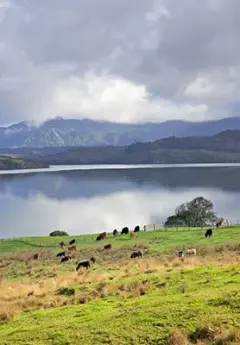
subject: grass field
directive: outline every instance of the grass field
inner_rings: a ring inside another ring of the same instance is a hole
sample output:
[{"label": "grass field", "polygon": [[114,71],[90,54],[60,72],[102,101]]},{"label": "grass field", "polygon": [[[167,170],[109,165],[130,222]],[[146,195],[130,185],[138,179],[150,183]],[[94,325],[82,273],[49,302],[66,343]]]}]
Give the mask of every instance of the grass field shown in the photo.
[{"label": "grass field", "polygon": [[[47,237],[0,240],[0,345],[76,345],[80,344],[89,345],[107,344],[122,345],[188,345],[192,344],[221,345],[233,345],[240,344],[240,227],[237,226],[215,230],[212,238],[208,239],[204,237],[204,229],[196,229],[173,231],[139,232],[133,240],[129,235],[114,237],[110,234],[105,241],[95,242],[96,235],[76,236],[77,250],[71,263],[60,264],[60,259],[54,255],[61,250],[58,245],[61,240],[68,241],[73,237],[58,238]],[[181,260],[174,255],[176,249],[197,247],[197,255]],[[76,273],[76,263],[93,256],[97,259],[89,270],[82,269]],[[132,251],[140,248],[144,253],[143,258],[129,259]],[[111,243],[113,248],[109,251],[103,251],[103,244]],[[40,259],[36,261],[31,259],[36,252],[40,253]]]}]

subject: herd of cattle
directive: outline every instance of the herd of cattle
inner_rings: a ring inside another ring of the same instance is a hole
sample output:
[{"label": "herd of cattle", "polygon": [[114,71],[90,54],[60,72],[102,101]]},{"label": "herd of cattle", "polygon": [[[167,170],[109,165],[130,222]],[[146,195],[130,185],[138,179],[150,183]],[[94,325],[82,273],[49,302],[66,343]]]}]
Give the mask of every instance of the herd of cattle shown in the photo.
[{"label": "herd of cattle", "polygon": [[[192,248],[190,249],[182,250],[178,250],[176,253],[177,257],[181,258],[182,259],[186,256],[190,256],[198,254],[196,248]],[[82,267],[87,269],[90,268],[92,262],[94,264],[97,260],[93,257],[92,256],[89,260],[81,261],[81,262],[77,264],[76,271],[77,271]],[[66,251],[65,250],[56,254],[56,257],[61,257],[60,263],[62,263],[67,262],[72,260],[72,256],[70,255],[66,255]],[[78,250],[77,249],[76,244],[76,240],[72,239],[69,243],[67,247],[67,249],[69,252]],[[143,253],[141,250],[138,250],[133,252],[132,253],[130,257],[131,258],[143,257]],[[96,241],[98,241],[106,239],[108,233],[104,232],[97,236]],[[207,229],[205,233],[205,237],[211,237],[213,233],[212,229]],[[136,226],[133,232],[130,233],[131,238],[134,238],[134,233],[140,231],[140,227]],[[123,234],[129,234],[129,229],[128,227],[124,227],[121,232],[121,236]],[[108,250],[112,249],[112,245],[111,244],[108,244],[104,245],[103,250]],[[33,257],[34,260],[38,260],[40,258],[40,254],[36,253]],[[66,246],[66,245],[63,241],[61,243],[60,241],[60,246],[63,250]],[[113,236],[117,236],[119,232],[115,229],[113,232]]]}]

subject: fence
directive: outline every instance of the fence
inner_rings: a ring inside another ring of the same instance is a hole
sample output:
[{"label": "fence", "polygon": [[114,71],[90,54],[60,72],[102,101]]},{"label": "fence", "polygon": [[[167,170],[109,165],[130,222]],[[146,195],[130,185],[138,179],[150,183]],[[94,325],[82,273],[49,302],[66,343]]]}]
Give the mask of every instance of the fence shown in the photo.
[{"label": "fence", "polygon": [[[207,227],[214,227],[215,224],[209,224],[208,226],[196,227],[185,226],[178,224],[180,225],[168,226],[167,227],[163,224],[165,223],[156,223],[154,224],[150,224],[144,225],[142,229],[145,231],[179,231],[196,230],[203,229]],[[227,220],[225,219],[223,226],[231,227],[232,226],[238,225],[240,224],[240,220]]]}]

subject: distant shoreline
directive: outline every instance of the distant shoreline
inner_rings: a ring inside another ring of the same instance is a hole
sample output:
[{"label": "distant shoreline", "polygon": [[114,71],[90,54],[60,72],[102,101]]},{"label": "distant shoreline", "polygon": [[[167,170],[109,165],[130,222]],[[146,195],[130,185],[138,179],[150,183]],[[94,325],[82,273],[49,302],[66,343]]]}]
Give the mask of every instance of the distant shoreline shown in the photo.
[{"label": "distant shoreline", "polygon": [[198,163],[194,164],[190,163],[188,164],[105,164],[107,165],[100,164],[78,165],[50,165],[45,168],[18,169],[0,170],[0,175],[21,174],[40,173],[49,172],[72,171],[95,170],[114,170],[137,169],[151,169],[180,168],[208,168],[240,167],[240,163]]}]

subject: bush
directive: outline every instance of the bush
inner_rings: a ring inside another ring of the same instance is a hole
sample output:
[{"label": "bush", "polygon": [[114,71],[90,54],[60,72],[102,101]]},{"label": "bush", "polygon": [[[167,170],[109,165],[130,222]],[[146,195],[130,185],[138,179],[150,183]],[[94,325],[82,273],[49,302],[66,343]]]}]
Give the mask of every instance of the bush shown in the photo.
[{"label": "bush", "polygon": [[57,230],[52,232],[48,235],[51,236],[69,236],[68,233],[67,233],[64,231]]}]

